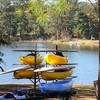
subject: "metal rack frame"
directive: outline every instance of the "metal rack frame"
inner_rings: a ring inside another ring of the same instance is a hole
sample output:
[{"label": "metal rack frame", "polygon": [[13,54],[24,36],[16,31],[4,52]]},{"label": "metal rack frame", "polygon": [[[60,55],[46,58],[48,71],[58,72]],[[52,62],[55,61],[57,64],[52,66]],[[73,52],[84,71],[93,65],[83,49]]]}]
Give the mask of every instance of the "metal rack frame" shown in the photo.
[{"label": "metal rack frame", "polygon": [[[15,50],[13,51],[20,52],[32,52],[33,53],[34,51],[35,56],[36,55],[38,51],[38,53],[41,52],[45,52],[47,54],[49,52],[58,52],[56,51],[65,52],[79,52],[75,50],[58,50],[58,45],[56,45],[56,50],[37,50],[37,44],[35,47],[35,50]],[[34,99],[37,99],[38,98],[36,94],[38,93],[36,93],[37,91],[37,87],[36,89],[37,83],[36,81],[37,77],[36,79],[36,74],[35,72],[34,81],[30,80],[33,84],[34,82],[34,90],[35,96],[34,94]],[[67,94],[65,93],[63,94],[64,93],[57,93],[54,95],[53,93],[49,93],[48,96],[51,97],[58,97],[60,94],[61,97],[64,96],[64,94]],[[73,91],[68,92],[70,93],[67,92],[67,93],[68,96],[65,95],[65,97],[66,98],[62,100],[69,100],[73,94]],[[60,65],[77,65],[77,63],[70,63],[68,64],[57,64]],[[37,67],[36,62],[36,56],[35,57],[34,71]],[[46,63],[46,68],[48,64],[49,65],[51,65]],[[45,99],[45,96],[42,96],[42,99],[44,97]],[[46,93],[45,95],[47,95]],[[74,93],[75,93],[75,92],[74,91]],[[41,94],[40,93],[40,95],[41,95]],[[43,93],[43,95],[44,95],[44,94]],[[64,97],[63,97],[63,98],[64,98]]]}]

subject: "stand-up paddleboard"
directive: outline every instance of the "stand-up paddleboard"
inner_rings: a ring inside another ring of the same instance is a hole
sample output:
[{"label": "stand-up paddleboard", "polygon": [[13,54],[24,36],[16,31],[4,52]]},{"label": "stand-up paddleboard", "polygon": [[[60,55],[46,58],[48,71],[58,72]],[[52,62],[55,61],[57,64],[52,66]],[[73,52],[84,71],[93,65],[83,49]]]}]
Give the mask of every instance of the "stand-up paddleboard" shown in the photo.
[{"label": "stand-up paddleboard", "polygon": [[3,72],[0,72],[0,75],[10,73],[16,71],[27,69],[32,68],[29,66],[23,66],[19,67],[13,68]]},{"label": "stand-up paddleboard", "polygon": [[57,70],[61,70],[66,69],[67,70],[68,69],[69,70],[76,67],[72,66],[62,66],[56,67],[50,66],[52,67],[45,67],[39,68],[33,71],[35,72],[39,72],[48,71]]},{"label": "stand-up paddleboard", "polygon": [[[0,75],[9,73],[21,70],[29,69],[34,68],[34,65],[30,66],[31,65],[23,65],[25,66],[17,67],[13,68],[3,72],[0,72]],[[45,65],[36,65],[36,67],[43,67]]]}]

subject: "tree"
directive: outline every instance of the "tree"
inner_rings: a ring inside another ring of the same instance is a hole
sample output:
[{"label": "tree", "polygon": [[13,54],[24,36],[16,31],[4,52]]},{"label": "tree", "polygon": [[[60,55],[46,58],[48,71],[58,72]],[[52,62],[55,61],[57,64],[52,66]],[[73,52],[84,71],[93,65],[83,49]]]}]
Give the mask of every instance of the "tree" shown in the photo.
[{"label": "tree", "polygon": [[[56,39],[67,38],[76,36],[80,38],[92,39],[90,38],[93,37],[96,39],[98,39],[98,29],[99,31],[98,22],[98,17],[93,7],[87,2],[78,2],[78,0],[56,0],[52,1],[44,0],[0,0],[0,22],[0,33],[1,37],[0,39],[3,40],[4,36],[5,35],[11,39],[13,39],[15,36],[20,34],[21,37],[27,34],[36,39],[41,38],[45,39],[54,37],[54,39]],[[95,7],[97,7],[97,5],[95,2]]]},{"label": "tree", "polygon": [[52,29],[54,30],[52,31],[54,35],[55,34],[56,35],[56,39],[60,39],[62,36],[66,36],[66,38],[68,34],[67,27],[67,18],[68,14],[72,8],[73,6],[73,2],[68,1],[64,0],[60,0],[56,1],[53,5],[52,4],[49,12],[50,19],[50,23],[49,21],[51,28]]}]

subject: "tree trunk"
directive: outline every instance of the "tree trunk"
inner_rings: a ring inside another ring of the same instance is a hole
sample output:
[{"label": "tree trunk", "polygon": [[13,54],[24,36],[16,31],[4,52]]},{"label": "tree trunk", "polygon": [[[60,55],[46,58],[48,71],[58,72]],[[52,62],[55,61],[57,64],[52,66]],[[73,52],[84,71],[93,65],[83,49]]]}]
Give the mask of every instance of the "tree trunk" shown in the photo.
[{"label": "tree trunk", "polygon": [[[99,29],[99,45],[100,43],[100,0],[98,0],[98,13],[99,19],[98,17]],[[99,65],[99,69],[98,73],[99,71],[98,76],[98,99],[96,100],[100,100],[100,63]],[[100,44],[99,46],[99,64],[100,62]]]}]

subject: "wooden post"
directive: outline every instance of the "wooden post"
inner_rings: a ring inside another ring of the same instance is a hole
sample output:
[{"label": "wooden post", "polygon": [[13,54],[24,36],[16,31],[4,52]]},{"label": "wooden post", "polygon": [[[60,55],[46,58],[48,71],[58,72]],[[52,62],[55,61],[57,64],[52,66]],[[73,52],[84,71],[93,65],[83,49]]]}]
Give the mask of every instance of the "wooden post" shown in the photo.
[{"label": "wooden post", "polygon": [[[99,47],[99,69],[98,73],[99,71],[98,76],[98,96],[97,100],[100,100],[100,44]],[[98,22],[99,26],[98,24],[99,32],[99,45],[100,43],[100,0],[98,0],[98,15],[99,19],[98,17]]]},{"label": "wooden post", "polygon": [[[47,61],[46,63],[46,68],[47,66]],[[47,50],[46,53],[47,55]]]},{"label": "wooden post", "polygon": [[56,50],[58,50],[58,45],[56,45]]},{"label": "wooden post", "polygon": [[[98,3],[97,7],[98,5],[97,9],[98,7],[97,11],[96,9],[92,2],[90,1],[92,0],[88,0],[94,8],[97,13],[98,19],[98,31],[99,43],[99,60],[100,58],[100,0],[97,0],[97,5]],[[99,66],[98,70],[99,68],[98,73],[98,79],[97,83],[98,87],[98,92],[97,90],[98,94],[97,100],[100,100],[100,64],[97,66]],[[99,61],[100,63],[100,60]]]},{"label": "wooden post", "polygon": [[[37,60],[36,62],[37,52],[37,50],[36,52],[37,48],[37,44],[36,42],[35,49],[35,68],[34,68],[35,70],[37,66],[37,62],[36,64]],[[36,93],[36,73],[34,73],[34,90]]]},{"label": "wooden post", "polygon": [[[34,91],[36,91],[36,73],[34,73]],[[36,69],[36,50],[35,53],[35,68],[33,69]]]}]

